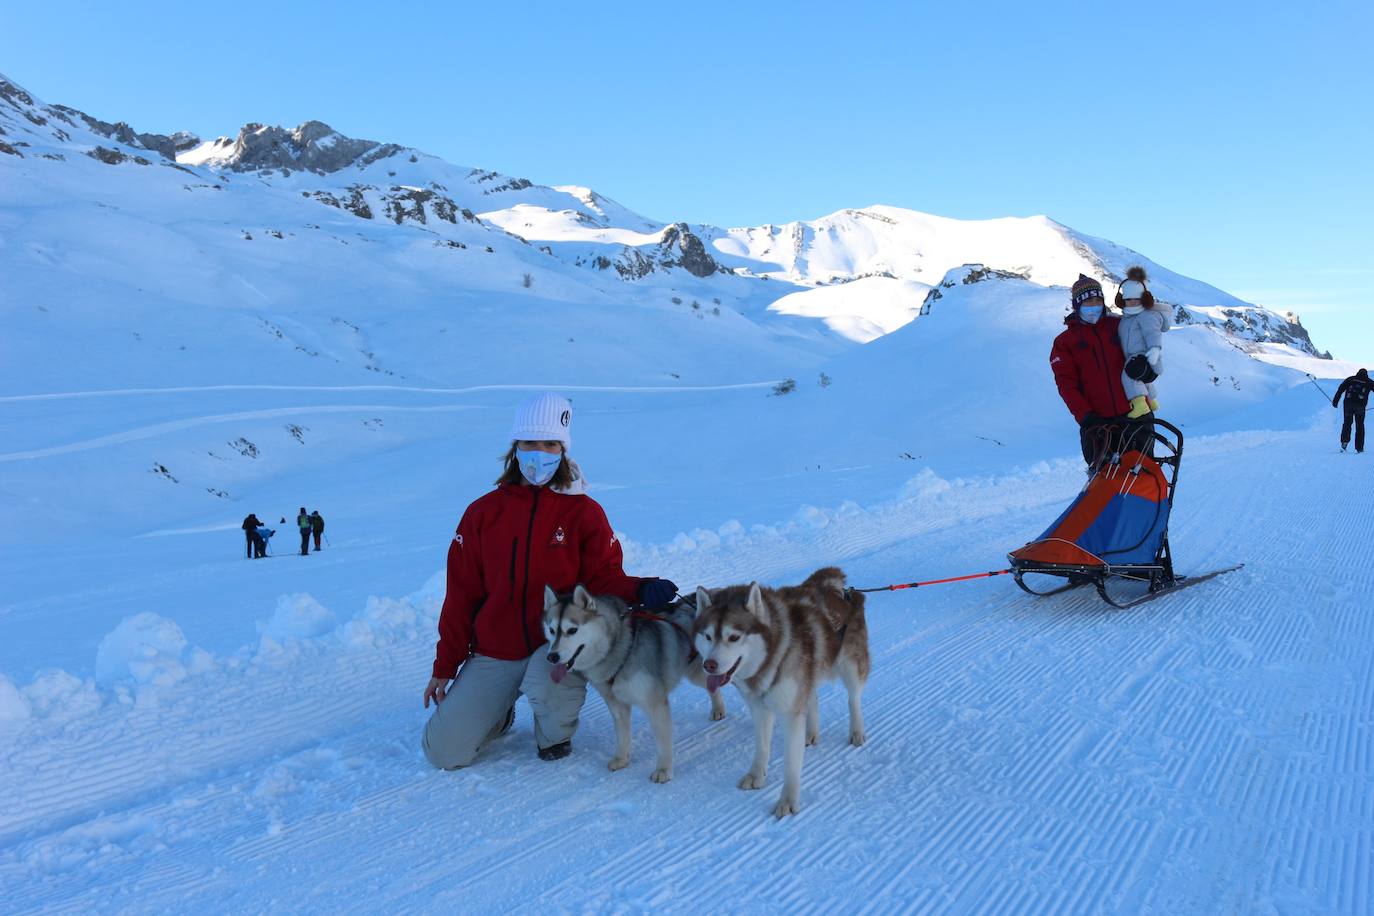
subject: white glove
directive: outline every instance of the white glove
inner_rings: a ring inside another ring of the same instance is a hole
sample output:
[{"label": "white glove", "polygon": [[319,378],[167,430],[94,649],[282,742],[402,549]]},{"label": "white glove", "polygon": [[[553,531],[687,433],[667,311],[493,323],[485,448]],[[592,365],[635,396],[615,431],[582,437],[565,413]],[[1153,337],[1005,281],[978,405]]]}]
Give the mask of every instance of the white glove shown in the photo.
[{"label": "white glove", "polygon": [[1160,347],[1156,346],[1148,349],[1145,354],[1147,360],[1152,366],[1157,368],[1162,352]]}]

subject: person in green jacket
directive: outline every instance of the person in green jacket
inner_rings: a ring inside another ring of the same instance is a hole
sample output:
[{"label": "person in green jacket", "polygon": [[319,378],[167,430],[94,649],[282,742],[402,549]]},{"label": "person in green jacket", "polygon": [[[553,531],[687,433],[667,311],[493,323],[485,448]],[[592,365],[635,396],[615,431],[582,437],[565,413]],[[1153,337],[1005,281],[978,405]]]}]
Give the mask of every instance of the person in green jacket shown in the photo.
[{"label": "person in green jacket", "polygon": [[301,538],[300,549],[300,555],[309,555],[309,544],[312,528],[312,523],[309,515],[304,507],[301,507],[296,521],[299,529]]}]

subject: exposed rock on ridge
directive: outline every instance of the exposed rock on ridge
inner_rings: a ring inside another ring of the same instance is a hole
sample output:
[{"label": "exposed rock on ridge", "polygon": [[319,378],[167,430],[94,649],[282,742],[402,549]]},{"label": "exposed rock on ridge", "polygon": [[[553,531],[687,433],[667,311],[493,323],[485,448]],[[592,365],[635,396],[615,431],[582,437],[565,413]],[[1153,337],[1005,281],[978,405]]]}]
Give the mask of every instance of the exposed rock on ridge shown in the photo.
[{"label": "exposed rock on ridge", "polygon": [[322,174],[331,173],[352,165],[364,166],[402,151],[401,145],[344,137],[322,122],[311,120],[303,123],[293,130],[253,123],[244,126],[233,144],[229,145],[224,137],[216,145],[227,147],[222,158],[224,167],[241,172],[276,169],[306,170]]}]

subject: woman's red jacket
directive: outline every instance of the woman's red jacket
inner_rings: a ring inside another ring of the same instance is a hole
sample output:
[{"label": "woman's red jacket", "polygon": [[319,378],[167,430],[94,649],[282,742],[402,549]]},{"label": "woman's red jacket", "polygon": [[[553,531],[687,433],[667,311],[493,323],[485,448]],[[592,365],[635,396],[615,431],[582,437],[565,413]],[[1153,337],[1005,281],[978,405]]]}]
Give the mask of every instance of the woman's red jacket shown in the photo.
[{"label": "woman's red jacket", "polygon": [[566,494],[544,487],[504,484],[470,504],[462,518],[448,552],[446,594],[440,616],[433,677],[452,679],[461,663],[473,652],[499,659],[513,660],[526,658],[545,642],[541,621],[545,586],[567,593],[582,583],[593,595],[613,595],[634,604],[641,579],[624,574],[622,550],[600,504],[584,494]]}]

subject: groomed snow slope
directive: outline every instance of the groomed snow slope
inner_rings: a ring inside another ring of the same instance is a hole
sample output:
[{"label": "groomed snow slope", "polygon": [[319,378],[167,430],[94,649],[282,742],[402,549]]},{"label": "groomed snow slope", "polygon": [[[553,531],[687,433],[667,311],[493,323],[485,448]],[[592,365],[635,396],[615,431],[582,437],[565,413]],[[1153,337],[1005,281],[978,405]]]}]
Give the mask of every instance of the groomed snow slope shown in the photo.
[{"label": "groomed snow slope", "polygon": [[[752,726],[736,693],[725,722],[707,723],[705,697],[687,686],[677,693],[679,766],[668,786],[648,782],[650,739],[638,716],[631,768],[607,773],[612,727],[599,698],[589,698],[571,759],[549,765],[534,758],[529,712],[468,771],[433,773],[417,749],[447,545],[464,506],[490,486],[517,401],[549,386],[574,398],[576,454],[625,545],[627,571],[694,584],[788,583],[835,562],[860,586],[993,569],[1062,510],[1082,481],[1074,426],[1053,388],[1046,357],[1075,271],[1119,272],[1135,254],[1038,218],[973,226],[884,207],[835,214],[787,261],[766,262],[769,233],[695,227],[719,258],[777,278],[657,269],[631,283],[566,257],[639,240],[651,249],[667,230],[581,187],[544,188],[402,150],[348,174],[244,173],[90,158],[95,146],[146,156],[81,128],[4,113],[14,89],[0,77],[0,113],[30,145],[0,155],[0,270],[7,332],[0,344],[0,824],[0,880],[6,912],[106,911],[803,910],[1046,912],[1367,912],[1374,866],[1374,627],[1368,620],[1369,456],[1335,455],[1336,415],[1316,392],[1356,368],[1258,338],[1283,320],[1152,265],[1157,290],[1193,307],[1166,339],[1163,412],[1189,435],[1171,538],[1183,572],[1245,561],[1245,570],[1132,612],[1107,611],[1089,594],[1034,601],[1003,579],[873,596],[868,605],[875,673],[865,696],[870,743],[843,746],[842,695],[822,693],[822,745],[807,752],[802,815],[779,824],[769,816],[779,774],[760,794],[734,788],[751,752]],[[290,520],[303,503],[328,519],[324,552],[294,557]],[[278,524],[270,561],[246,563],[239,520],[249,511]],[[490,219],[470,219],[409,195],[435,181]],[[356,184],[374,220],[310,196]],[[514,214],[557,239],[546,253],[500,228]],[[1030,274],[1010,278],[963,261]]]},{"label": "groomed snow slope", "polygon": [[[1330,410],[1310,430],[1206,436],[1190,442],[1172,533],[1183,569],[1246,561],[1246,570],[1132,612],[1108,611],[1089,594],[1034,601],[1002,579],[869,598],[874,672],[865,696],[870,742],[859,750],[843,745],[843,693],[822,691],[822,744],[807,751],[801,816],[779,823],[769,814],[778,779],[756,794],[733,787],[749,756],[753,732],[737,693],[726,721],[708,723],[704,694],[685,686],[675,696],[679,764],[672,784],[647,781],[651,741],[638,715],[631,767],[607,773],[613,728],[599,699],[589,699],[571,759],[549,765],[534,758],[528,713],[468,771],[429,771],[416,745],[440,579],[404,598],[339,601],[323,613],[300,594],[222,608],[259,619],[266,635],[234,652],[203,654],[181,644],[172,621],[197,612],[150,601],[159,617],[132,621],[103,644],[108,684],[50,670],[24,685],[0,680],[6,740],[0,753],[0,873],[10,912],[112,910],[413,909],[703,910],[730,899],[733,910],[857,909],[861,911],[1357,913],[1367,907],[1374,864],[1369,805],[1374,701],[1374,624],[1357,597],[1374,587],[1362,544],[1371,506],[1364,458],[1334,456]],[[651,568],[684,582],[795,581],[820,564],[840,561],[860,586],[994,567],[1057,512],[1078,483],[1072,460],[999,477],[960,481],[919,473],[904,498],[829,510],[821,526],[791,525],[675,550],[673,562]],[[205,593],[233,594],[247,576],[289,568],[301,592],[328,578],[348,578],[364,595],[381,563],[364,537],[344,534],[314,559],[285,557],[252,567],[226,557],[194,572]],[[630,545],[632,569],[654,554],[652,545]],[[157,650],[129,652],[131,629]],[[1296,421],[1312,406],[1297,399],[1284,407]],[[1315,531],[1319,548],[1293,534]]]}]

